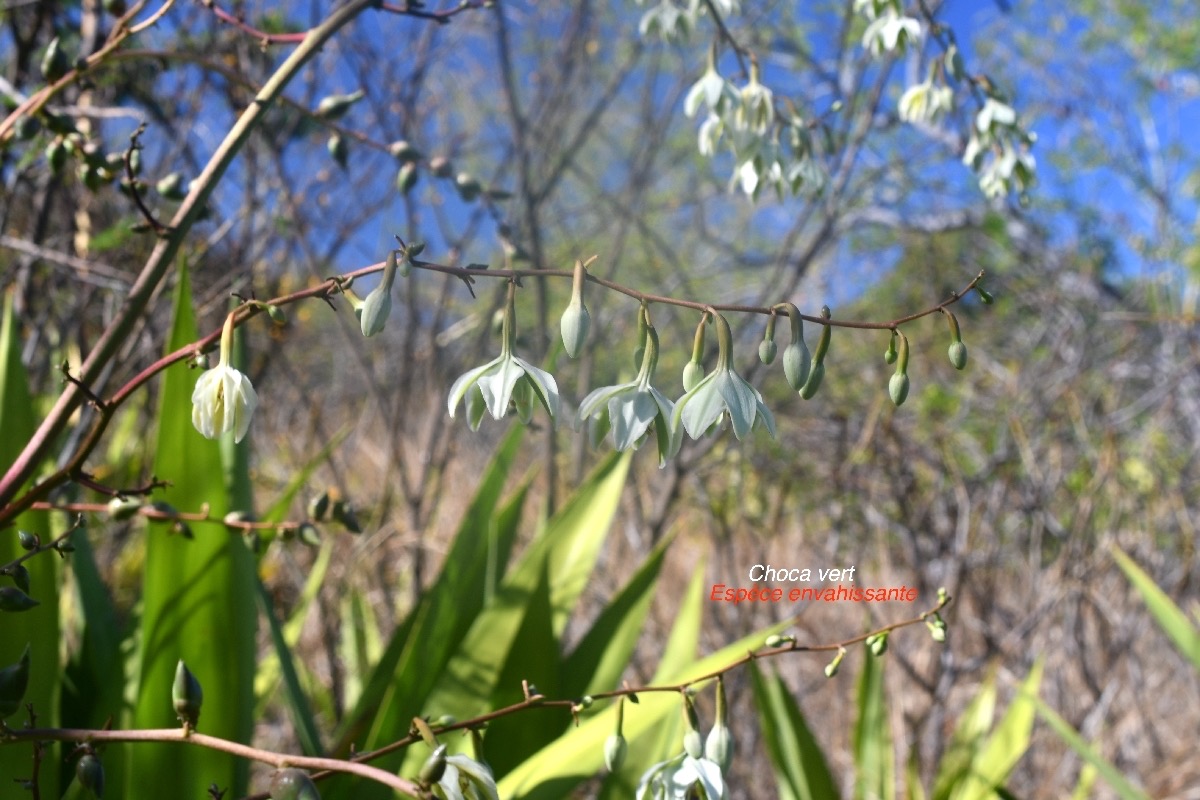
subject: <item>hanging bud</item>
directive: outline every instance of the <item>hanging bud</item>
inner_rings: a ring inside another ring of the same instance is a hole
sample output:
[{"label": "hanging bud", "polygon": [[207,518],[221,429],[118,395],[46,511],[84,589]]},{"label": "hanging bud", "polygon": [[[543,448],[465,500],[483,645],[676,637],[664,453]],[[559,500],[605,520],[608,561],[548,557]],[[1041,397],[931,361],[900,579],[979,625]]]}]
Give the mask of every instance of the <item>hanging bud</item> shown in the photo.
[{"label": "hanging bud", "polygon": [[322,521],[326,518],[330,505],[330,496],[328,492],[323,492],[319,495],[310,499],[307,507],[307,511],[309,519],[317,522]]},{"label": "hanging bud", "polygon": [[69,68],[69,61],[61,46],[59,37],[55,36],[50,42],[43,56],[40,66],[43,77],[49,82],[55,82],[64,75]]},{"label": "hanging bud", "polygon": [[481,191],[481,186],[478,180],[466,172],[459,172],[455,178],[455,184],[461,198],[466,202],[472,202],[477,199]]},{"label": "hanging bud", "polygon": [[139,499],[118,496],[111,499],[107,505],[107,510],[111,519],[115,521],[124,521],[136,515],[143,504]]},{"label": "hanging bud", "polygon": [[408,194],[416,184],[419,176],[417,163],[412,161],[407,161],[398,170],[395,183],[397,190],[404,194]]},{"label": "hanging bud", "polygon": [[84,754],[76,763],[75,770],[77,778],[82,786],[97,798],[102,798],[104,789],[104,770],[99,758],[94,754],[89,752]]},{"label": "hanging bud", "polygon": [[361,332],[366,337],[371,337],[382,331],[390,314],[392,304],[391,291],[398,266],[396,251],[392,250],[388,254],[386,259],[381,282],[368,295],[363,304],[362,312],[359,318]]},{"label": "hanging bud", "polygon": [[777,353],[777,346],[774,340],[776,317],[772,308],[772,313],[769,314],[763,340],[760,344],[759,349],[759,357],[761,362],[766,365],[773,363]]},{"label": "hanging bud", "polygon": [[[809,373],[805,382],[799,391],[800,396],[806,400],[811,399],[816,393],[823,379],[825,369],[823,363],[826,354],[830,343],[832,326],[824,324],[817,347],[812,358]],[[822,306],[822,318],[830,319],[831,313],[828,306]]]},{"label": "hanging bud", "polygon": [[719,766],[722,773],[726,773],[732,760],[733,750],[733,745],[731,733],[727,723],[727,706],[723,678],[717,677],[716,715],[715,722],[705,742],[705,757]]},{"label": "hanging bud", "polygon": [[939,605],[945,605],[949,600],[948,592],[944,586],[938,588],[937,593],[937,598]]},{"label": "hanging bud", "polygon": [[683,707],[682,711],[685,725],[685,731],[683,739],[683,746],[686,753],[693,758],[698,759],[702,757],[703,751],[703,741],[699,729],[699,719],[690,694],[684,693],[683,698]]},{"label": "hanging bud", "polygon": [[362,533],[362,528],[358,520],[352,505],[348,501],[342,500],[338,500],[334,502],[331,513],[333,520],[339,523],[348,531],[352,533],[358,534]]},{"label": "hanging bud", "polygon": [[586,271],[581,260],[576,260],[575,264],[571,299],[561,318],[560,325],[564,347],[569,357],[576,358],[581,353],[589,332],[590,322],[590,314],[583,300],[583,291],[586,280]]},{"label": "hanging bud", "polygon": [[938,612],[934,612],[929,618],[926,618],[925,622],[935,642],[944,643],[946,639],[946,624]]},{"label": "hanging bud", "polygon": [[618,771],[623,764],[627,753],[628,746],[625,738],[618,732],[607,737],[604,747],[604,757],[606,767],[610,773]]},{"label": "hanging bud", "polygon": [[19,588],[8,586],[0,587],[0,611],[11,612],[20,612],[29,610],[39,605],[39,601],[32,598]]},{"label": "hanging bud", "polygon": [[865,643],[875,657],[881,656],[886,653],[887,649],[888,636],[888,632],[884,632],[879,634],[874,634],[866,638]]},{"label": "hanging bud", "polygon": [[690,392],[704,377],[702,362],[704,353],[705,338],[707,319],[706,313],[697,326],[694,336],[693,349],[691,359],[685,367],[683,372],[682,381],[685,392]]},{"label": "hanging bud", "polygon": [[440,781],[445,772],[447,746],[443,744],[438,746],[425,760],[418,774],[418,782],[425,787],[434,785]]},{"label": "hanging bud", "polygon": [[994,297],[986,290],[981,287],[977,286],[976,289],[978,296],[983,304],[990,305],[994,302]]},{"label": "hanging bud", "polygon": [[340,167],[345,170],[347,166],[348,156],[348,146],[345,140],[338,132],[331,134],[327,141],[326,147],[329,154]]},{"label": "hanging bud", "polygon": [[824,667],[824,673],[827,678],[832,678],[838,673],[841,663],[846,653],[845,648],[839,648],[838,652],[831,662]]},{"label": "hanging bud", "polygon": [[313,524],[307,521],[300,524],[296,530],[295,534],[297,539],[302,543],[311,547],[318,547],[321,543],[321,539],[319,529]]},{"label": "hanging bud", "polygon": [[961,340],[961,333],[957,319],[953,313],[944,310],[951,333],[952,341],[948,351],[949,358],[953,366],[958,370],[964,369],[967,363],[967,351],[965,346]]},{"label": "hanging bud", "polygon": [[893,402],[897,407],[903,404],[908,394],[910,386],[909,378],[906,373],[909,360],[909,343],[907,337],[902,333],[896,333],[899,340],[899,348],[896,369],[889,382],[889,394]]},{"label": "hanging bud", "polygon": [[402,162],[412,162],[420,159],[421,155],[418,150],[405,140],[397,140],[389,145],[388,151],[393,157]]},{"label": "hanging bud", "polygon": [[649,326],[647,306],[643,303],[639,308],[637,323],[637,341],[638,343],[633,356],[634,368],[639,370],[644,358]]},{"label": "hanging bud", "polygon": [[896,362],[898,355],[896,347],[897,335],[896,331],[892,329],[888,347],[884,355],[885,362],[890,365]]},{"label": "hanging bud", "polygon": [[331,95],[321,99],[314,114],[319,118],[329,121],[342,117],[349,109],[353,105],[365,96],[365,91],[359,90],[351,94],[345,95]]},{"label": "hanging bud", "polygon": [[304,770],[292,768],[285,768],[277,771],[272,777],[268,793],[271,800],[320,800],[320,793],[312,780]]},{"label": "hanging bud", "polygon": [[158,180],[155,186],[156,192],[163,197],[170,200],[182,200],[185,196],[182,173],[176,172],[172,172]]},{"label": "hanging bud", "polygon": [[604,753],[606,766],[610,773],[619,770],[623,763],[627,752],[627,744],[623,734],[623,719],[625,698],[621,698],[618,705],[616,728],[613,734],[608,737],[605,743]]},{"label": "hanging bud", "polygon": [[19,660],[15,663],[0,670],[0,721],[19,711],[28,686],[31,646],[27,644]]},{"label": "hanging bud", "polygon": [[199,682],[186,666],[183,660],[179,660],[172,688],[172,700],[175,712],[185,728],[192,729],[196,727],[203,700],[203,691]]},{"label": "hanging bud", "polygon": [[287,322],[287,317],[283,309],[276,305],[272,304],[267,304],[266,309],[269,317],[276,326],[283,327]]},{"label": "hanging bud", "polygon": [[436,177],[441,178],[449,178],[453,173],[453,165],[449,158],[444,156],[437,156],[430,160],[429,165],[430,172]]},{"label": "hanging bud", "polygon": [[798,310],[794,304],[788,303],[782,305],[789,317],[790,327],[790,340],[783,353],[783,364],[785,376],[788,383],[794,390],[799,391],[807,381],[810,369],[810,354],[803,337],[803,320]]},{"label": "hanging bud", "polygon": [[791,635],[784,635],[774,634],[767,637],[764,644],[769,648],[774,648],[795,642],[795,637]]},{"label": "hanging bud", "polygon": [[8,568],[8,573],[12,578],[17,587],[23,592],[27,594],[30,592],[30,574],[23,564],[16,564]]},{"label": "hanging bud", "polygon": [[18,534],[19,543],[22,548],[27,551],[33,550],[40,546],[40,537],[33,533],[21,530]]}]

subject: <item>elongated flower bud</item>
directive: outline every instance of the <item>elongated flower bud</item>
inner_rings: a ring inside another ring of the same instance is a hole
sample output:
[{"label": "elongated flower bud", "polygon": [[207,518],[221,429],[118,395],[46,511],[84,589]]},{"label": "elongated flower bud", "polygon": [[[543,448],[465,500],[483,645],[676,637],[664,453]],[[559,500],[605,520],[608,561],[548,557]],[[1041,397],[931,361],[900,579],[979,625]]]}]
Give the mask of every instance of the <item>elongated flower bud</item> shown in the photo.
[{"label": "elongated flower bud", "polygon": [[[830,344],[832,327],[824,324],[818,344],[812,358],[809,373],[804,384],[799,390],[800,396],[804,399],[811,399],[816,393],[823,379],[825,370],[823,362]],[[830,318],[830,309],[826,306],[822,306],[822,317],[826,319]]]},{"label": "elongated flower bud", "polygon": [[443,744],[435,748],[422,765],[418,775],[418,781],[425,786],[430,786],[439,782],[446,771],[446,756],[447,746]]},{"label": "elongated flower bud", "polygon": [[961,333],[957,319],[953,313],[948,311],[944,311],[951,333],[952,341],[948,351],[948,355],[951,362],[954,367],[959,370],[964,369],[967,363],[967,351],[965,346],[961,340]]},{"label": "elongated flower bud", "polygon": [[888,347],[884,355],[885,362],[890,365],[896,362],[898,355],[896,347],[897,333],[894,329],[891,333]]},{"label": "elongated flower bud", "polygon": [[623,764],[627,754],[628,747],[625,738],[620,734],[611,734],[606,740],[604,747],[604,751],[605,765],[609,772],[615,772],[619,770]]},{"label": "elongated flower bud", "polygon": [[827,678],[832,678],[838,673],[841,663],[846,653],[845,648],[840,648],[834,659],[824,668],[824,673]]},{"label": "elongated flower bud", "polygon": [[766,365],[773,363],[777,353],[777,346],[774,340],[776,315],[772,312],[768,317],[764,334],[764,338],[759,347],[759,357],[761,362]]},{"label": "elongated flower bud", "polygon": [[908,395],[910,384],[909,379],[906,373],[909,359],[909,345],[907,337],[902,333],[898,333],[899,347],[896,369],[889,382],[889,394],[893,402],[897,407],[903,404]]},{"label": "elongated flower bud", "polygon": [[312,780],[304,770],[292,768],[285,768],[277,771],[272,777],[269,789],[269,797],[273,800],[320,800],[320,793]]},{"label": "elongated flower bud", "polygon": [[86,753],[76,762],[75,769],[76,775],[81,785],[89,791],[91,795],[97,798],[103,798],[105,778],[103,766],[99,758],[94,753]]},{"label": "elongated flower bud", "polygon": [[362,99],[366,95],[362,89],[346,95],[332,95],[322,98],[317,107],[315,114],[320,118],[326,120],[334,120],[344,115],[352,105]]},{"label": "elongated flower bud", "polygon": [[38,601],[29,596],[19,588],[10,586],[0,587],[0,611],[11,612],[27,611],[39,605]]},{"label": "elongated flower bud", "polygon": [[808,378],[810,369],[810,353],[803,337],[803,321],[798,310],[794,304],[788,303],[784,307],[789,317],[790,329],[790,340],[784,351],[783,362],[785,377],[788,383],[794,390],[799,391],[805,384]]},{"label": "elongated flower bud", "polygon": [[15,663],[0,670],[0,721],[20,710],[28,686],[30,666],[30,646],[28,642],[19,660]]},{"label": "elongated flower bud", "polygon": [[685,367],[683,372],[682,381],[685,392],[689,392],[701,381],[704,376],[702,363],[704,352],[707,315],[705,315],[697,326],[694,336],[693,349],[691,359]]},{"label": "elongated flower bud", "polygon": [[186,666],[183,660],[179,660],[172,689],[172,699],[174,708],[178,717],[185,728],[195,728],[200,713],[203,700],[203,691],[199,682]]},{"label": "elongated flower bud", "polygon": [[723,773],[727,772],[733,756],[733,743],[731,733],[727,723],[727,706],[723,679],[718,677],[717,688],[715,722],[705,741],[705,757],[718,765]]},{"label": "elongated flower bud", "polygon": [[703,741],[699,729],[699,721],[691,696],[684,694],[683,715],[685,726],[685,731],[683,741],[683,746],[686,753],[693,758],[698,759],[702,757],[703,751]]},{"label": "elongated flower bud", "polygon": [[590,315],[583,299],[583,289],[586,282],[586,271],[581,260],[576,260],[571,299],[561,318],[560,327],[564,347],[569,357],[577,358],[586,342],[590,325]]}]

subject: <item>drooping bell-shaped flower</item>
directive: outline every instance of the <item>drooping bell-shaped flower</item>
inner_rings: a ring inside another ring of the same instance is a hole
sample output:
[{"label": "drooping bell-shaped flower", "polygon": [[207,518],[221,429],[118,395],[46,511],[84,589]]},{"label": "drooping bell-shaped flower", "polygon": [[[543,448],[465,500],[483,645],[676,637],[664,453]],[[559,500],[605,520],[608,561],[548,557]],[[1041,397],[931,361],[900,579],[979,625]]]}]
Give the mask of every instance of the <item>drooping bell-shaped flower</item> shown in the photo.
[{"label": "drooping bell-shaped flower", "polygon": [[[468,411],[468,422],[473,431],[477,428],[484,409],[498,420],[504,417],[514,399],[527,401],[531,393],[553,419],[559,415],[559,393],[553,376],[513,354],[513,347],[516,339],[515,320],[515,284],[510,283],[502,330],[502,351],[499,357],[460,376],[452,385],[448,400],[448,413],[454,418],[458,406],[465,398]],[[531,402],[517,403],[523,419],[527,419]]]},{"label": "drooping bell-shaped flower", "polygon": [[203,373],[197,381],[192,395],[193,411],[192,417],[194,426],[205,438],[213,439],[227,431],[234,431],[235,442],[240,442],[246,434],[252,417],[258,405],[258,397],[248,377],[230,365],[232,347],[234,313],[227,316],[222,333],[220,345],[220,358],[216,367]]},{"label": "drooping bell-shaped flower", "polygon": [[495,780],[490,770],[487,766],[464,755],[459,754],[445,757],[445,771],[433,790],[448,800],[500,800]]}]

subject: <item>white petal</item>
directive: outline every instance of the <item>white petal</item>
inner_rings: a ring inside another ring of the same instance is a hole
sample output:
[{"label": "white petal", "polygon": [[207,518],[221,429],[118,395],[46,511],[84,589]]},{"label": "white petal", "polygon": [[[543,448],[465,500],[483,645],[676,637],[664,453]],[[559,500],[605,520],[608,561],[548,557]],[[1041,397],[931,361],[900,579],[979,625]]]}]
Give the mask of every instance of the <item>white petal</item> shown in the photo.
[{"label": "white petal", "polygon": [[232,416],[230,429],[234,430],[235,443],[240,443],[247,433],[251,419],[258,405],[258,398],[251,382],[248,377],[236,370],[229,370],[236,379],[233,383],[233,390],[226,395],[228,405],[232,410]]},{"label": "white petal", "polygon": [[551,374],[532,365],[523,359],[514,357],[514,362],[529,376],[532,387],[552,419],[557,419],[560,407],[559,394],[555,379]]},{"label": "white petal", "polygon": [[715,386],[728,410],[736,438],[741,439],[752,429],[756,413],[756,405],[752,387],[732,371],[727,369],[720,373],[716,379]]},{"label": "white petal", "polygon": [[501,359],[497,359],[482,366],[475,368],[460,376],[454,383],[451,388],[448,399],[448,413],[453,418],[459,403],[466,394],[469,388],[476,384],[480,377],[498,364]]},{"label": "white petal", "polygon": [[682,426],[693,439],[699,438],[716,422],[725,408],[724,402],[716,388],[714,381],[716,372],[709,374],[677,403],[671,421],[677,428],[682,422]]},{"label": "white petal", "polygon": [[500,420],[506,414],[516,383],[525,373],[512,356],[500,358],[489,371],[479,377],[477,384],[487,405],[488,410],[494,419]]},{"label": "white petal", "polygon": [[635,383],[598,387],[591,392],[581,401],[577,413],[577,418],[579,422],[598,415],[606,409],[609,401],[614,396],[629,390],[636,390],[637,386]]},{"label": "white petal", "polygon": [[635,447],[659,413],[659,408],[653,397],[648,393],[636,391],[612,398],[608,405],[614,446],[619,452]]}]

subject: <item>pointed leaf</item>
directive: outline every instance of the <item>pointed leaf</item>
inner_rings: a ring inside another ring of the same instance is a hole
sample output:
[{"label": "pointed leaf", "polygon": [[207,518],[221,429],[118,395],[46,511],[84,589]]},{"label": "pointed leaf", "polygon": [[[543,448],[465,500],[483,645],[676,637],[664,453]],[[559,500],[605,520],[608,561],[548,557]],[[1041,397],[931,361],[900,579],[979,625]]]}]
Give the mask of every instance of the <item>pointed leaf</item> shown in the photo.
[{"label": "pointed leaf", "polygon": [[782,679],[775,673],[763,674],[752,661],[749,668],[764,739],[775,772],[781,800],[836,800],[839,796],[836,784],[818,744],[796,702]]}]

